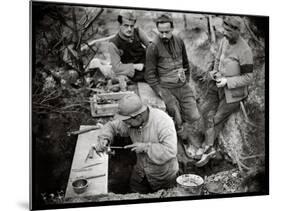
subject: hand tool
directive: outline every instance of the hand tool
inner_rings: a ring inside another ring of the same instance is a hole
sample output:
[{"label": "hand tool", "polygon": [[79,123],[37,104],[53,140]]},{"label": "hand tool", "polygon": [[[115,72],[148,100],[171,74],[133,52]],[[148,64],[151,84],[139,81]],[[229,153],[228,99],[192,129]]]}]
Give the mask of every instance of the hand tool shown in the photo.
[{"label": "hand tool", "polygon": [[99,163],[90,164],[77,169],[72,169],[72,171],[77,171],[75,172],[82,171],[87,171],[92,169],[90,167],[96,166],[102,164],[102,162],[97,162]]},{"label": "hand tool", "polygon": [[67,132],[67,136],[76,135],[82,134],[90,131],[100,129],[102,126],[102,124],[99,124],[95,125],[88,127],[84,129],[79,130],[70,132]]}]

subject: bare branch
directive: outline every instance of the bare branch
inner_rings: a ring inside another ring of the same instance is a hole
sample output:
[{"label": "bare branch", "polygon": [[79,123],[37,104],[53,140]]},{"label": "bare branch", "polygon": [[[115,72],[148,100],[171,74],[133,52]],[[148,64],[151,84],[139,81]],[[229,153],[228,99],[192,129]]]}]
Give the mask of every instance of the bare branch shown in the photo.
[{"label": "bare branch", "polygon": [[83,36],[89,28],[96,20],[102,13],[104,10],[103,8],[100,8],[99,12],[96,14],[97,15],[93,17],[91,21],[89,21],[89,22],[85,27],[82,32],[81,36]]},{"label": "bare branch", "polygon": [[103,38],[102,38],[95,40],[94,40],[88,43],[86,42],[84,43],[86,44],[81,47],[81,51],[83,51],[87,49],[88,49],[89,46],[92,46],[96,43],[110,40],[112,38],[116,35],[114,34],[107,37]]},{"label": "bare branch", "polygon": [[264,154],[257,154],[257,155],[243,156],[241,154],[240,159],[244,160],[256,158],[260,157],[264,157]]},{"label": "bare branch", "polygon": [[246,28],[256,43],[257,43],[263,48],[265,48],[264,43],[261,42],[256,36],[251,29],[248,23],[245,19],[245,17],[243,20],[246,27]]},{"label": "bare branch", "polygon": [[48,97],[52,96],[56,91],[55,89],[54,91],[47,95],[40,103],[41,104],[47,101]]},{"label": "bare branch", "polygon": [[72,30],[73,30],[73,26],[72,28],[66,21],[67,18],[63,16],[58,12],[57,11],[55,12],[56,11],[52,11],[46,15],[48,16],[53,19],[53,20],[58,21],[65,26],[71,29]]}]

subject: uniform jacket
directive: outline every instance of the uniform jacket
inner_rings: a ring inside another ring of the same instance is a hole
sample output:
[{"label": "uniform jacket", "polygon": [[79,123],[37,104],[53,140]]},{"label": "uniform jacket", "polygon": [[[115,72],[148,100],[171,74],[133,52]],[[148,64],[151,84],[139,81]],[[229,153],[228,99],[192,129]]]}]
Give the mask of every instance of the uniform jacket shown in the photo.
[{"label": "uniform jacket", "polygon": [[149,42],[149,41],[146,35],[141,29],[135,27],[134,32],[134,36],[130,39],[126,38],[119,33],[117,34],[110,40],[108,48],[110,55],[112,68],[116,75],[125,75],[131,77],[133,77],[135,72],[133,64],[140,63],[141,63],[145,64],[145,60],[146,48],[144,47],[148,46]]},{"label": "uniform jacket", "polygon": [[[190,72],[189,71],[189,66],[185,47],[183,41],[177,36],[173,35],[173,36],[168,43],[164,43],[157,35],[148,48],[146,55],[146,65],[145,78],[151,87],[154,87],[161,84],[161,87],[170,88],[177,88],[183,86],[189,79]],[[184,76],[184,80],[180,80],[182,75]]]},{"label": "uniform jacket", "polygon": [[215,63],[214,69],[218,71],[221,75],[227,78],[227,84],[224,88],[224,91],[227,103],[231,103],[240,101],[248,96],[248,85],[252,82],[253,78],[253,57],[252,52],[250,48],[246,42],[242,37],[239,37],[236,43],[231,46],[226,38],[222,39],[218,53],[216,58]]}]

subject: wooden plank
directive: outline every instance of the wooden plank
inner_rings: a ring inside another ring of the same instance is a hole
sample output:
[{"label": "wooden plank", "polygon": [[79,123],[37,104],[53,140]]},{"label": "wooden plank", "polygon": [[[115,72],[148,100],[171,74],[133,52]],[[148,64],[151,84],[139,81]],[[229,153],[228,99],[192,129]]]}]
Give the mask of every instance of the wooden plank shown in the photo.
[{"label": "wooden plank", "polygon": [[[70,174],[66,190],[65,198],[77,198],[87,196],[92,196],[96,195],[105,194],[108,192],[108,155],[103,153],[100,158],[94,151],[93,157],[86,160],[89,150],[92,145],[97,143],[97,137],[100,129],[84,133],[79,135],[78,138],[72,163],[71,171]],[[73,190],[72,186],[72,182],[78,178],[84,178],[93,176],[98,175],[102,175],[100,174],[105,174],[105,176],[91,179],[88,180],[89,184],[88,188],[84,193],[80,194],[76,194]],[[97,163],[101,163],[100,164],[86,168],[87,170],[85,172],[85,168],[81,172],[81,168]],[[84,129],[91,127],[92,126],[81,125],[79,130]]]},{"label": "wooden plank", "polygon": [[164,101],[158,97],[150,86],[146,83],[142,82],[138,82],[138,92],[141,99],[144,104],[149,105],[152,107],[161,109],[165,111],[166,109],[166,107]]}]

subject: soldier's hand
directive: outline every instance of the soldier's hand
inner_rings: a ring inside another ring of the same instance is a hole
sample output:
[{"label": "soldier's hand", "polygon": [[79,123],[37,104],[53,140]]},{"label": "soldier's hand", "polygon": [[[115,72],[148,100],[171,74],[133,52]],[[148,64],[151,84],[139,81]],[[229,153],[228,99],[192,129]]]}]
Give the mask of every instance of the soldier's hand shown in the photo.
[{"label": "soldier's hand", "polygon": [[130,148],[131,148],[131,151],[135,151],[137,153],[142,153],[147,152],[147,151],[149,144],[147,143],[135,143],[133,144],[124,146],[125,149]]},{"label": "soldier's hand", "polygon": [[101,152],[106,151],[109,141],[106,139],[102,138],[98,138],[98,142],[97,143],[94,147],[95,147],[96,151]]},{"label": "soldier's hand", "polygon": [[220,88],[224,87],[227,83],[227,79],[224,77],[223,78],[217,79],[216,81],[216,85],[219,89]]},{"label": "soldier's hand", "polygon": [[144,66],[144,64],[140,63],[136,64],[134,64],[134,69],[138,71],[142,71]]}]

